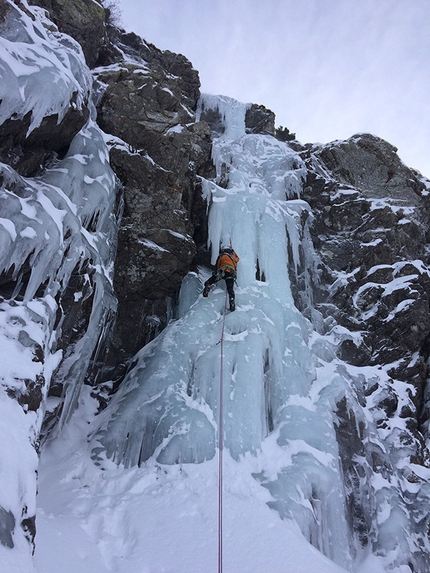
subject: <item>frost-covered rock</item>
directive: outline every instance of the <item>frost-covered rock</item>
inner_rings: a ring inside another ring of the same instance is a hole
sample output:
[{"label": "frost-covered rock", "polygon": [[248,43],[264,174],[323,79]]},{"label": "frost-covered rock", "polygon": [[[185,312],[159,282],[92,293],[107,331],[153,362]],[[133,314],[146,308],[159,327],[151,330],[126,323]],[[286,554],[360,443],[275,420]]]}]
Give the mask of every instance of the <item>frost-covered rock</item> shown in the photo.
[{"label": "frost-covered rock", "polygon": [[106,29],[106,11],[101,1],[97,0],[29,0],[29,4],[39,6],[48,10],[50,20],[57,25],[59,30],[75,39],[81,46],[85,56],[87,64],[91,69],[96,63],[105,41]]},{"label": "frost-covered rock", "polygon": [[166,52],[161,52],[133,35],[121,34],[118,40],[119,52],[112,53],[106,63],[111,63],[95,70],[98,79],[104,86],[98,106],[98,122],[109,135],[111,165],[122,182],[124,193],[124,214],[119,234],[118,256],[116,262],[115,287],[119,302],[115,333],[108,361],[110,366],[123,368],[135,352],[160,332],[167,323],[172,301],[178,293],[182,280],[189,270],[197,249],[193,237],[197,229],[202,226],[205,211],[198,176],[204,174],[211,166],[210,154],[211,148],[210,130],[205,122],[196,122],[195,113],[199,83],[198,74],[184,57]]},{"label": "frost-covered rock", "polygon": [[53,161],[57,154],[66,150],[73,138],[88,120],[89,114],[88,106],[92,80],[89,70],[83,63],[82,49],[77,42],[57,31],[46,17],[43,9],[26,7],[26,3],[16,4],[9,0],[1,0],[0,37],[0,46],[2,57],[0,64],[0,160],[10,164],[23,175],[34,175],[46,164]]},{"label": "frost-covered rock", "polygon": [[364,196],[396,199],[413,204],[425,188],[424,184],[414,172],[402,163],[396,152],[397,148],[382,139],[370,134],[357,134],[345,141],[337,141],[323,146],[315,145],[312,151],[337,181],[353,186],[360,190]]},{"label": "frost-covered rock", "polygon": [[[35,532],[36,479],[42,424],[46,415],[45,433],[55,423],[64,424],[75,407],[80,388],[98,354],[98,346],[115,311],[116,303],[113,293],[113,265],[117,236],[115,205],[117,182],[109,164],[108,151],[101,131],[90,117],[92,78],[79,45],[69,37],[59,33],[47,19],[44,11],[25,3],[1,2],[1,37],[0,130],[3,136],[0,169],[0,412],[1,469],[0,506],[0,562],[9,570],[31,571],[31,553]],[[28,160],[28,155],[39,149],[37,170]],[[37,176],[23,177],[14,167],[22,171],[37,172]],[[54,152],[63,146],[62,159]],[[77,123],[69,119],[76,114]],[[11,153],[5,152],[10,143]]]},{"label": "frost-covered rock", "polygon": [[[394,555],[413,546],[415,565],[419,571],[425,570],[425,558],[419,548],[427,543],[427,537],[419,540],[423,525],[418,507],[421,494],[412,502],[410,495],[411,481],[423,493],[428,486],[421,478],[421,467],[428,467],[428,452],[423,442],[427,434],[425,407],[422,398],[426,394],[429,329],[429,247],[428,230],[430,221],[429,182],[400,161],[393,146],[373,136],[360,135],[343,142],[314,146],[300,153],[309,168],[304,196],[312,207],[313,219],[310,228],[313,242],[319,254],[319,279],[312,282],[315,307],[325,316],[319,329],[333,328],[333,317],[337,324],[332,331],[336,336],[338,357],[358,368],[373,365],[386,370],[388,377],[368,381],[356,379],[356,395],[338,403],[338,437],[352,524],[363,543],[370,543],[375,553],[383,554],[390,545]],[[379,475],[395,484],[390,494],[393,519],[398,522],[398,530],[390,544],[384,525],[378,533],[375,523],[387,500],[387,492],[376,492],[373,484]],[[358,417],[357,401],[366,405],[372,417]],[[407,535],[400,534],[405,525],[403,517],[409,512],[411,520]],[[378,446],[366,447],[370,433],[378,437]]]},{"label": "frost-covered rock", "polygon": [[301,156],[305,156],[309,171],[304,196],[313,208],[312,238],[320,257],[321,280],[315,291],[315,299],[324,314],[332,316],[345,327],[362,333],[360,343],[362,350],[353,357],[355,344],[346,339],[342,345],[342,356],[363,363],[389,363],[405,359],[420,351],[428,335],[427,315],[428,303],[428,229],[430,218],[430,205],[425,182],[399,160],[392,146],[372,136],[356,136],[347,142],[318,146]]}]

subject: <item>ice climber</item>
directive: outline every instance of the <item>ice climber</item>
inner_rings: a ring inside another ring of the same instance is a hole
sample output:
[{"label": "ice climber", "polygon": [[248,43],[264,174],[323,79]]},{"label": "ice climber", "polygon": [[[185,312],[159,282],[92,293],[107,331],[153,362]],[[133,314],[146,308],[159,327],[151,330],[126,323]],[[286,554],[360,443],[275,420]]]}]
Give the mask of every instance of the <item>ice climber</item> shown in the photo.
[{"label": "ice climber", "polygon": [[203,296],[207,297],[209,293],[211,286],[224,278],[229,298],[230,311],[235,311],[235,303],[234,284],[236,277],[236,271],[239,258],[231,246],[226,248],[221,248],[219,255],[216,262],[215,269],[209,279],[204,284]]}]

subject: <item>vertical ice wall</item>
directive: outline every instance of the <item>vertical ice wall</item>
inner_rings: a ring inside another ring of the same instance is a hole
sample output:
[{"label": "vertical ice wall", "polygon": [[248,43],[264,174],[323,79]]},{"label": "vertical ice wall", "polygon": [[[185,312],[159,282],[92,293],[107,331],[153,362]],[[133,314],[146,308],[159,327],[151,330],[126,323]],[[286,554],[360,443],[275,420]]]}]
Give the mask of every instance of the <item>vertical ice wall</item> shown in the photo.
[{"label": "vertical ice wall", "polygon": [[[310,342],[312,327],[294,306],[288,275],[288,245],[298,261],[301,213],[310,207],[299,198],[305,169],[301,158],[286,145],[269,136],[245,134],[245,106],[227,98],[210,96],[201,101],[205,109],[216,107],[225,124],[224,134],[214,141],[213,155],[217,170],[217,179],[203,182],[203,189],[209,205],[209,244],[214,262],[220,245],[232,243],[240,258],[236,290],[237,310],[225,316],[223,349],[224,443],[236,461],[250,453],[260,460],[271,446],[276,469],[262,468],[257,477],[272,494],[274,507],[281,515],[295,520],[306,537],[320,550],[343,566],[350,566],[349,538],[331,404],[339,390],[337,385],[329,392],[319,392]],[[226,299],[224,285],[217,286],[206,300],[201,297],[202,284],[209,271],[202,269],[200,274],[192,273],[184,280],[179,303],[181,317],[170,324],[160,336],[136,355],[135,364],[108,406],[100,416],[98,438],[109,457],[126,466],[139,465],[152,457],[159,463],[201,463],[215,456],[221,374],[220,345]]]}]

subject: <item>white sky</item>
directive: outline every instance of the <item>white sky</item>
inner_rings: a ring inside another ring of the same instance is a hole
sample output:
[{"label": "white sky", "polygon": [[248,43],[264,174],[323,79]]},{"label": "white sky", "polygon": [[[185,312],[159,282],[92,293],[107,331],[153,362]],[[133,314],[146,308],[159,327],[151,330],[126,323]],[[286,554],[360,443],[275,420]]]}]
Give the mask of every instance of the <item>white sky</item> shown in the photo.
[{"label": "white sky", "polygon": [[200,73],[202,92],[227,95],[240,101],[262,104],[276,113],[277,125],[288,127],[301,142],[325,142],[347,138],[358,132],[368,132],[383,138],[396,146],[403,161],[430,178],[430,0],[115,0],[121,10],[123,27],[138,34],[161,49],[184,54]]}]

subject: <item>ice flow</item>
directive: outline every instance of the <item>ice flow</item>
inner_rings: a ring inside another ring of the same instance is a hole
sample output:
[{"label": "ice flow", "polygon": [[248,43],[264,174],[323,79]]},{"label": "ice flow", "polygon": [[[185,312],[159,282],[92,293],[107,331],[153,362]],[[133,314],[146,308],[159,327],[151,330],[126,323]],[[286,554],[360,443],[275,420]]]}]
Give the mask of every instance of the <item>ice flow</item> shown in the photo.
[{"label": "ice flow", "polygon": [[[270,446],[279,461],[278,471],[260,472],[255,476],[273,495],[272,506],[284,517],[293,518],[310,541],[331,559],[346,567],[350,564],[342,482],[330,402],[332,393],[311,392],[316,380],[314,360],[309,343],[312,327],[294,305],[288,274],[288,252],[298,264],[301,213],[310,208],[300,197],[305,170],[302,159],[285,144],[270,136],[245,134],[245,106],[224,97],[202,97],[201,108],[217,108],[226,126],[224,133],[213,141],[213,158],[218,172],[215,180],[202,180],[209,211],[209,245],[214,263],[220,245],[231,242],[240,257],[236,291],[237,310],[225,316],[222,378],[220,370],[220,345],[226,297],[223,285],[218,286],[207,299],[201,297],[202,283],[210,271],[203,269],[186,277],[180,293],[179,318],[171,322],[161,335],[136,355],[135,364],[108,406],[101,414],[97,436],[109,458],[128,467],[141,464],[151,458],[162,464],[201,463],[215,456],[219,410],[220,380],[223,379],[223,443],[236,461],[247,455],[258,456]],[[222,174],[228,183],[219,185]],[[333,392],[340,392],[338,382]]]}]

